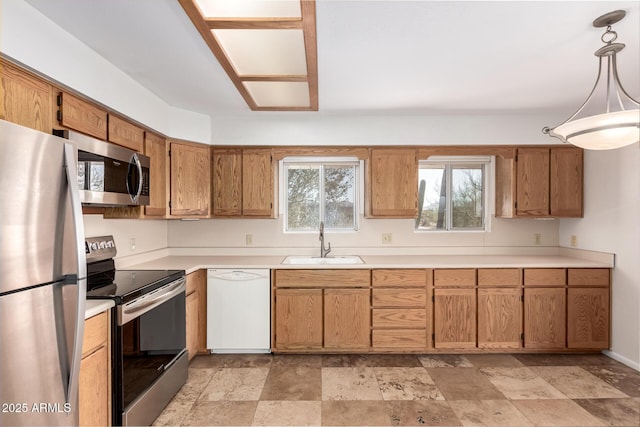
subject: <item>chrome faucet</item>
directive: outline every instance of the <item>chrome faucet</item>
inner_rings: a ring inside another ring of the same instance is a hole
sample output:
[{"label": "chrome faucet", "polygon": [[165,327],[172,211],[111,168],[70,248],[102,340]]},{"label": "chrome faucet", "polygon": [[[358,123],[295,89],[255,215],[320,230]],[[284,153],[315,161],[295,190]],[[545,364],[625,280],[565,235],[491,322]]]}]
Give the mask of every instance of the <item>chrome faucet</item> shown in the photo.
[{"label": "chrome faucet", "polygon": [[324,223],[322,220],[320,224],[319,235],[319,239],[321,243],[320,252],[320,256],[321,258],[325,258],[331,251],[331,246],[329,241],[328,246],[325,250],[324,241]]}]

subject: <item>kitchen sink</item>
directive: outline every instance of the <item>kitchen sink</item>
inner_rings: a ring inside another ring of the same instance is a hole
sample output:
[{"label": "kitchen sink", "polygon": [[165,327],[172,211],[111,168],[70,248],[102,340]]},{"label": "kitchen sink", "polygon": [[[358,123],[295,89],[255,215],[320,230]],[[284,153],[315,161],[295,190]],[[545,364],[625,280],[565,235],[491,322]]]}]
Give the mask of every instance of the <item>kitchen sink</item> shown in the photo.
[{"label": "kitchen sink", "polygon": [[305,256],[287,256],[282,262],[281,264],[301,265],[303,264],[310,265],[323,265],[325,264],[332,265],[364,264],[364,261],[358,256],[330,256],[322,258],[321,257]]}]

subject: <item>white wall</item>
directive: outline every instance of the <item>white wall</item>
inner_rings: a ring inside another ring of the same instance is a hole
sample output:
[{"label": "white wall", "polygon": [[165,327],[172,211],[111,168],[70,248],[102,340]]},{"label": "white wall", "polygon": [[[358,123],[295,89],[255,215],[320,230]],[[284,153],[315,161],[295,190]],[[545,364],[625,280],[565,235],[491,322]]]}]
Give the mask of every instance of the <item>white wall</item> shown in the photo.
[{"label": "white wall", "polygon": [[415,145],[428,144],[432,145],[523,144],[554,144],[559,142],[541,133],[542,126],[555,124],[564,113],[516,114],[512,112],[496,112],[492,114],[442,115],[407,113],[385,114],[372,112],[356,114],[312,112],[282,113],[273,112],[255,112],[241,115],[212,117],[212,143],[230,145],[238,144],[261,145]]},{"label": "white wall", "polygon": [[[103,219],[101,215],[83,215],[85,234],[86,237],[94,237],[108,235],[113,235],[116,245],[118,251],[116,259],[121,260],[127,257],[138,257],[151,252],[167,248],[168,242],[167,221],[163,220],[141,220],[119,219]],[[135,239],[135,249],[131,249],[131,239]]]},{"label": "white wall", "polygon": [[172,107],[117,68],[80,41],[72,36],[27,3],[18,0],[2,1],[2,12],[0,16],[0,36],[2,53],[30,68],[115,110],[137,121],[171,137],[206,143],[210,142],[210,120],[208,116]]},{"label": "white wall", "polygon": [[[492,232],[451,233],[445,232],[415,232],[413,228],[413,220],[391,219],[361,219],[360,230],[356,232],[325,232],[325,240],[331,243],[333,254],[409,254],[454,253],[477,254],[501,252],[506,253],[534,245],[534,234],[539,233],[542,237],[540,248],[558,245],[558,221],[551,221],[492,219]],[[282,217],[278,219],[223,219],[192,221],[170,221],[168,227],[168,245],[172,248],[194,249],[192,253],[202,253],[197,249],[216,248],[210,253],[225,254],[240,254],[244,253],[317,255],[319,244],[317,232],[309,233],[284,233]],[[382,233],[392,233],[392,244],[382,244]],[[246,245],[246,234],[252,234],[253,245]]]},{"label": "white wall", "polygon": [[637,144],[616,150],[602,151],[587,151],[584,156],[585,194],[584,202],[585,214],[583,219],[560,219],[560,245],[568,247],[571,235],[576,235],[579,249],[609,252],[615,254],[615,267],[612,280],[612,348],[613,356],[640,370],[640,148]]}]

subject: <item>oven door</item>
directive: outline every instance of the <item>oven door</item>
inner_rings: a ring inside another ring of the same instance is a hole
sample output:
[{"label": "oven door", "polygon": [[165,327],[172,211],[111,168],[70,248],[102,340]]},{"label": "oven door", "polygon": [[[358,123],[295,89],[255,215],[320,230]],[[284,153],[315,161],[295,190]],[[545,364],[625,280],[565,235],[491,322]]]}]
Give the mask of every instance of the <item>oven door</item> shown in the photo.
[{"label": "oven door", "polygon": [[186,380],[188,363],[186,348],[185,297],[185,279],[183,278],[130,303],[118,306],[116,334],[114,354],[117,359],[114,375],[114,425],[150,425],[183,384]]}]

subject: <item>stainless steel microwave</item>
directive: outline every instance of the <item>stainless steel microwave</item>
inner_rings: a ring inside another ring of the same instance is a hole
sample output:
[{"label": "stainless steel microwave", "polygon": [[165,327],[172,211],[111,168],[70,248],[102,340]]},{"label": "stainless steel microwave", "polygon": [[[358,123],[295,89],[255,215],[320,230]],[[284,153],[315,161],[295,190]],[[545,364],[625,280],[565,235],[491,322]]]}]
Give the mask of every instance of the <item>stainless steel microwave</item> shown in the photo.
[{"label": "stainless steel microwave", "polygon": [[135,151],[73,131],[62,131],[54,130],[54,134],[68,139],[77,145],[78,184],[82,203],[86,205],[117,206],[148,205],[150,190],[149,186],[150,162],[149,157]]}]

